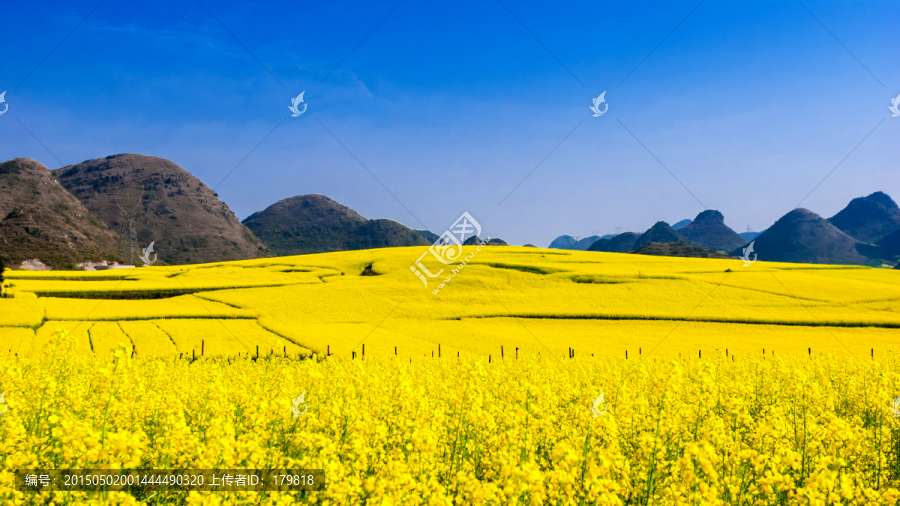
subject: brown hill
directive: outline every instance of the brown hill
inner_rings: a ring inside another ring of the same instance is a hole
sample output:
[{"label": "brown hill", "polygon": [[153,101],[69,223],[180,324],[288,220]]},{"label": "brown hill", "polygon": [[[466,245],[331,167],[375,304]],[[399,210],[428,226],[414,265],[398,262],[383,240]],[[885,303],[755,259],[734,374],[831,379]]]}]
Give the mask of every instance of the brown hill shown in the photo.
[{"label": "brown hill", "polygon": [[693,221],[675,232],[700,246],[707,249],[730,251],[747,243],[744,239],[724,223],[724,216],[717,210],[704,210]]},{"label": "brown hill", "polygon": [[635,254],[682,257],[703,258],[732,259],[732,256],[713,250],[686,243],[661,243],[651,242],[643,245],[631,253]]},{"label": "brown hill", "polygon": [[127,262],[135,262],[143,247],[152,242],[160,264],[200,263],[253,258],[268,256],[264,246],[237,218],[224,202],[198,179],[173,162],[162,158],[133,154],[119,154],[57,169],[52,172],[59,182],[82,202],[86,208],[104,221],[119,234],[118,257]]},{"label": "brown hill", "polygon": [[854,199],[841,211],[828,220],[839,229],[860,242],[867,244],[875,244],[893,232],[900,230],[900,207],[886,194],[882,192],[876,192],[867,196]]},{"label": "brown hill", "polygon": [[[868,260],[856,250],[857,241],[844,233],[827,220],[806,209],[798,208],[786,214],[754,240],[754,250],[759,260],[783,262],[840,264],[864,264]],[[742,256],[742,247],[731,252],[735,256]]]},{"label": "brown hill", "polygon": [[37,161],[26,158],[17,158],[0,164],[0,250],[11,268],[26,260],[37,259],[54,268],[72,268],[79,262],[111,260],[116,251],[117,237],[104,223],[89,212],[82,203],[54,180],[49,170]]},{"label": "brown hill", "polygon": [[325,196],[312,194],[292,197],[280,201],[260,212],[254,213],[242,222],[267,244],[276,255],[291,255],[387,247],[427,245],[431,244],[420,233],[392,220],[382,219],[368,220],[352,210]]}]

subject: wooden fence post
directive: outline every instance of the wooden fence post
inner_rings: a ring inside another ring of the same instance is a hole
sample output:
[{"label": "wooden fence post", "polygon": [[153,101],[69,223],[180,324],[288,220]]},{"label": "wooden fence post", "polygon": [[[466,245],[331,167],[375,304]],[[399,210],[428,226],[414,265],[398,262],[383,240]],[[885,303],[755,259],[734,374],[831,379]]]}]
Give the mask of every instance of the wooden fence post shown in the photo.
[{"label": "wooden fence post", "polygon": [[205,340],[202,340],[201,343],[201,355],[202,357],[205,353]]}]

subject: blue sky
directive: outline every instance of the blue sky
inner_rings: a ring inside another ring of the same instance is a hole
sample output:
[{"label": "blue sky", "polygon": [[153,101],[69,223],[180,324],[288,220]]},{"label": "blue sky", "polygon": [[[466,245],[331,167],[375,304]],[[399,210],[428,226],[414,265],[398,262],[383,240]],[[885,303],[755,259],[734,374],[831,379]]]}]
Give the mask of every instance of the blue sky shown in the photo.
[{"label": "blue sky", "polygon": [[[293,194],[323,193],[369,218],[387,218],[440,233],[466,210],[482,223],[485,235],[545,246],[556,236],[645,230],[659,219],[674,223],[708,208],[720,210],[734,230],[763,229],[804,200],[801,205],[829,218],[853,198],[881,190],[900,200],[897,145],[900,118],[892,118],[888,106],[900,92],[900,50],[896,34],[898,2],[721,2],[525,2],[521,1],[395,2],[156,2],[147,4],[117,0],[95,1],[79,1],[7,4],[0,41],[5,49],[0,81],[9,109],[0,119],[0,158],[31,157],[51,168],[129,151],[171,159],[214,188],[241,219]],[[301,90],[309,109],[302,117],[292,118],[287,106]],[[605,90],[609,111],[592,118],[591,100]]]}]

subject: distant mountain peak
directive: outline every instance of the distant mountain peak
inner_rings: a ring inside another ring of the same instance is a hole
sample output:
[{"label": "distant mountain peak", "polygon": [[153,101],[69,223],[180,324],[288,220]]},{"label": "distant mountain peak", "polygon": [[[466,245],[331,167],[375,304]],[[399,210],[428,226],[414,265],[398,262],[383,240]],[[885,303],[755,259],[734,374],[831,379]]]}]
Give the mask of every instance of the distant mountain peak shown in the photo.
[{"label": "distant mountain peak", "polygon": [[677,231],[678,234],[706,249],[730,251],[747,243],[745,239],[725,224],[723,214],[716,210],[704,210],[688,225]]},{"label": "distant mountain peak", "polygon": [[889,209],[900,210],[900,208],[897,204],[890,196],[885,193],[880,191],[877,191],[864,198],[880,204],[884,206]]},{"label": "distant mountain peak", "polygon": [[875,244],[900,228],[900,207],[885,193],[878,191],[867,196],[853,199],[844,209],[828,220],[835,226],[850,236],[865,244]]},{"label": "distant mountain peak", "polygon": [[643,245],[651,242],[662,243],[691,243],[693,242],[678,233],[665,221],[657,221],[654,225],[638,238],[633,247],[634,249],[638,249]]},{"label": "distant mountain peak", "polygon": [[704,221],[712,221],[717,222],[724,223],[724,215],[720,211],[716,210],[705,210],[700,213],[697,216],[693,221],[695,222]]},{"label": "distant mountain peak", "polygon": [[[857,242],[821,216],[805,208],[796,208],[786,214],[759,236],[755,240],[754,250],[758,255],[759,260],[767,261],[805,263],[856,264],[865,264],[867,259],[856,250]],[[739,257],[742,253],[740,246],[731,253]]]},{"label": "distant mountain peak", "polygon": [[548,248],[555,249],[586,250],[596,241],[601,237],[594,235],[585,238],[577,239],[574,237],[567,235],[562,235],[552,241]]}]

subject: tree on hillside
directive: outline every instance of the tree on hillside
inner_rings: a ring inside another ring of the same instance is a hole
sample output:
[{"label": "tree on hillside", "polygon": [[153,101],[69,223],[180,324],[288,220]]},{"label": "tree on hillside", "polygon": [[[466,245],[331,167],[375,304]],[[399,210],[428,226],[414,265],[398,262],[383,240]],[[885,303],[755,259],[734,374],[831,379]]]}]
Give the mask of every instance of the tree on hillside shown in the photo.
[{"label": "tree on hillside", "polygon": [[0,254],[0,297],[4,296],[3,293],[3,285],[4,279],[3,275],[5,267],[2,254]]}]

